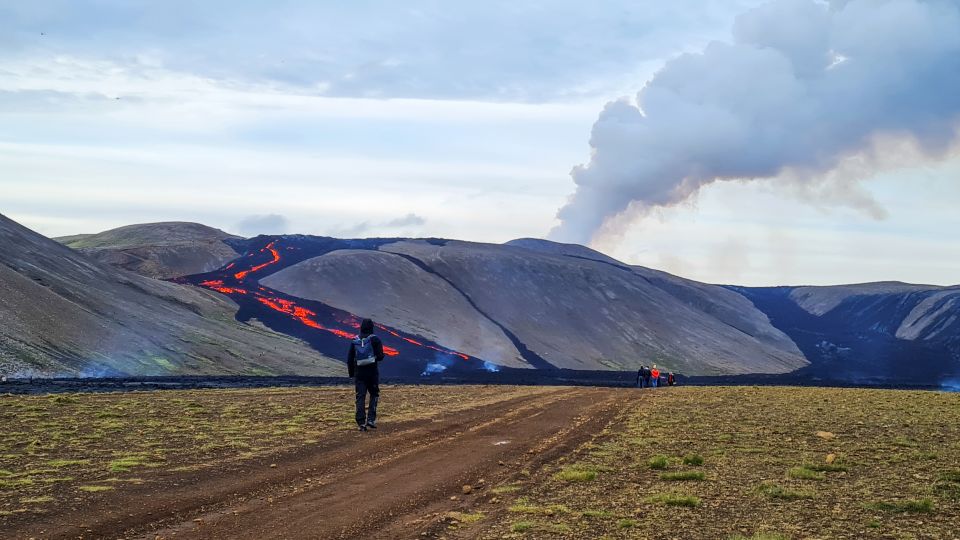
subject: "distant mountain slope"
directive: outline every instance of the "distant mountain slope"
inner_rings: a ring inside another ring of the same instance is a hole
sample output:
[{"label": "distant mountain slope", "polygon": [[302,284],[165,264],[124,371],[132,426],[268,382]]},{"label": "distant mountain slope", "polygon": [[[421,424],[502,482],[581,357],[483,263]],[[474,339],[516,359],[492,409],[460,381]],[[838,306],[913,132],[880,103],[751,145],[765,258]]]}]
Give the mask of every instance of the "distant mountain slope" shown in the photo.
[{"label": "distant mountain slope", "polygon": [[642,363],[657,363],[666,368],[693,374],[746,373],[784,373],[807,364],[791,341],[766,322],[766,317],[740,296],[719,287],[701,285],[696,294],[716,305],[734,305],[748,314],[730,318],[741,323],[739,328],[705,311],[702,306],[674,295],[630,267],[582,247],[578,249],[544,241],[528,241],[497,245],[452,241],[400,241],[381,245],[380,250],[394,255],[338,251],[294,265],[261,280],[264,285],[291,295],[315,300],[353,312],[379,313],[395,327],[432,336],[440,343],[453,347],[449,340],[459,340],[459,350],[506,362],[516,349],[527,363],[536,367],[538,363],[570,369],[635,369]]},{"label": "distant mountain slope", "polygon": [[883,282],[863,284],[819,287],[771,287],[765,288],[731,287],[743,294],[770,317],[773,324],[792,338],[812,363],[807,371],[810,375],[825,379],[924,382],[939,381],[960,374],[960,287],[942,287]]},{"label": "distant mountain slope", "polygon": [[418,334],[456,350],[506,366],[529,367],[513,344],[500,328],[473,308],[467,299],[442,278],[422,270],[409,260],[390,253],[362,250],[339,250],[294,265],[260,281],[265,285],[298,297],[320,301],[358,315],[371,317],[379,322]]},{"label": "distant mountain slope", "polygon": [[253,324],[242,324],[234,321],[235,305],[224,297],[210,292],[143,277],[98,262],[27,229],[0,214],[0,374],[9,375],[213,374],[327,374],[343,372],[342,365],[313,351],[300,342]]},{"label": "distant mountain slope", "polygon": [[133,271],[145,276],[165,279],[210,271],[220,267],[239,255],[224,240],[240,238],[219,230],[196,223],[176,222],[164,222],[126,226],[95,234],[70,236],[56,239],[65,245],[91,256],[102,262]]}]

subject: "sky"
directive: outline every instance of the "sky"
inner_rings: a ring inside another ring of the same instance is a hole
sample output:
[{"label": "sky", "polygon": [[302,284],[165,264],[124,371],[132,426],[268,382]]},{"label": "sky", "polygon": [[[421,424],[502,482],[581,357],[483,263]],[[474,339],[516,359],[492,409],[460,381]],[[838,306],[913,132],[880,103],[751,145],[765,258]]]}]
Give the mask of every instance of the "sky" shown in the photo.
[{"label": "sky", "polygon": [[[0,212],[48,236],[96,232],[132,223],[191,220],[243,235],[295,233],[347,236],[431,236],[500,243],[518,237],[546,237],[588,243],[619,259],[707,282],[753,285],[824,284],[893,280],[947,285],[960,283],[960,158],[953,132],[956,107],[939,58],[952,56],[956,1],[883,0],[870,21],[856,11],[858,0],[828,5],[810,0],[691,0],[683,2],[596,1],[227,2],[75,0],[23,2],[0,0]],[[831,42],[822,28],[862,28],[865,20],[891,38],[878,43],[849,31]],[[749,112],[751,129],[731,146],[731,126]],[[773,80],[783,56],[793,64],[788,77]],[[814,63],[810,43],[821,43],[825,65]],[[799,91],[810,106],[789,117]],[[908,71],[881,68],[898,58]],[[668,186],[669,198],[652,188]]]}]

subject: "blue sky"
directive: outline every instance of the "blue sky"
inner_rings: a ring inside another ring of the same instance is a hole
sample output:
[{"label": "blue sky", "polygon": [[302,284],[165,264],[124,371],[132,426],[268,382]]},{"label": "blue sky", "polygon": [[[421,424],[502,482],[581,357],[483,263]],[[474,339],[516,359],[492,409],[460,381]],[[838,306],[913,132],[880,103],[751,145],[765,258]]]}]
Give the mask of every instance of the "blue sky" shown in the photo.
[{"label": "blue sky", "polygon": [[[686,52],[698,57],[713,42],[766,39],[743,22],[760,1],[606,2],[144,2],[128,1],[0,2],[0,211],[49,236],[98,231],[130,223],[166,220],[197,221],[242,234],[293,232],[320,234],[438,236],[497,242],[523,236],[545,236],[558,226],[557,214],[578,188],[570,168],[592,162],[591,133],[606,103],[671,83],[660,71]],[[938,152],[912,151],[908,141],[887,138],[882,156],[871,145],[869,166],[858,166],[857,149],[813,174],[777,170],[778,181],[742,180],[708,183],[678,201],[638,213],[594,215],[616,225],[613,233],[583,238],[619,258],[705,281],[752,284],[854,282],[887,279],[946,284],[960,283],[959,229],[960,167],[952,142]],[[627,147],[616,156],[643,154],[643,148]],[[749,83],[766,89],[762,73]]]}]

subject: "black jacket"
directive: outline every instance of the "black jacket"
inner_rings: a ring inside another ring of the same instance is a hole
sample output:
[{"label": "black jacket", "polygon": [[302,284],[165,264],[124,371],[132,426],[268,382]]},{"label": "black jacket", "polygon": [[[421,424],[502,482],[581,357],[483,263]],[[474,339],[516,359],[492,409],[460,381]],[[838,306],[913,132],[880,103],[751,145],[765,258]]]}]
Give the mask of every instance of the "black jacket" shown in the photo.
[{"label": "black jacket", "polygon": [[356,366],[356,349],[352,341],[349,349],[347,362],[348,366],[348,373],[350,377],[367,377],[378,373],[378,365],[384,358],[383,346],[379,337],[370,333],[371,344],[376,358],[376,363],[364,366]]}]

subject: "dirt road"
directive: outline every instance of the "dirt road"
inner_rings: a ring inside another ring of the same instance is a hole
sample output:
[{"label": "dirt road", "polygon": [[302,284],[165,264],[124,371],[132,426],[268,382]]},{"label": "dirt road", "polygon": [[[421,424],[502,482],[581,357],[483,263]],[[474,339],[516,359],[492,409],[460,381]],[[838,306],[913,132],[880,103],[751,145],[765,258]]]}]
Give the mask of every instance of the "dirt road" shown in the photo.
[{"label": "dirt road", "polygon": [[448,527],[443,518],[449,511],[496,513],[506,510],[490,488],[522,477],[525,472],[561,457],[598,434],[616,418],[625,390],[582,388],[537,389],[521,396],[430,419],[382,425],[377,431],[333,434],[313,446],[262,460],[197,472],[170,472],[144,486],[134,486],[91,503],[61,508],[13,533],[11,537],[64,538],[393,538],[436,537]]}]

